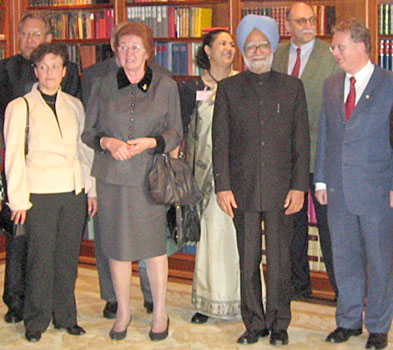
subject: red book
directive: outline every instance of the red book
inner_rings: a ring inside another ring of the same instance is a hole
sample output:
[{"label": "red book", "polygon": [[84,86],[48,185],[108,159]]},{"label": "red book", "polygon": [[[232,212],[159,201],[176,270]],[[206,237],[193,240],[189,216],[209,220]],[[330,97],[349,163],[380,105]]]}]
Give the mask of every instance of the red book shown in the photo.
[{"label": "red book", "polygon": [[114,10],[112,9],[107,9],[105,10],[106,26],[106,38],[110,38],[114,24]]},{"label": "red book", "polygon": [[176,38],[176,30],[175,11],[175,7],[168,7],[168,37],[171,38]]}]

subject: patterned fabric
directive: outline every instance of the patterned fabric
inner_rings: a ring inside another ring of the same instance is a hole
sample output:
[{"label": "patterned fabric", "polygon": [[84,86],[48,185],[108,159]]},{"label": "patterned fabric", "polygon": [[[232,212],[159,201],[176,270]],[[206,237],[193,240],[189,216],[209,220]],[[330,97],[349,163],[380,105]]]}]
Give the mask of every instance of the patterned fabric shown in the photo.
[{"label": "patterned fabric", "polygon": [[296,49],[297,55],[297,56],[294,67],[293,68],[291,75],[295,77],[299,78],[299,74],[301,65],[301,49],[299,48]]}]

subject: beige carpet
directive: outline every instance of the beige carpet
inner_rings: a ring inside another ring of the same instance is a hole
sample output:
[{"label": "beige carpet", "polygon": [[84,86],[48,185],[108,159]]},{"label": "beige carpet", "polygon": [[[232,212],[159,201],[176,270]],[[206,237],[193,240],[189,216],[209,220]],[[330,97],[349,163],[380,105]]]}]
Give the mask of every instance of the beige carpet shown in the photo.
[{"label": "beige carpet", "polygon": [[[101,317],[104,304],[99,295],[97,272],[92,269],[80,268],[77,287],[78,323],[86,329],[87,334],[79,337],[71,336],[63,331],[55,330],[52,325],[43,335],[39,343],[28,343],[24,337],[24,328],[22,323],[15,325],[6,324],[3,319],[6,309],[4,304],[0,302],[0,350],[17,349],[64,350],[85,349],[117,349],[138,350],[151,349],[162,350],[166,349],[181,350],[198,350],[275,349],[268,342],[268,338],[262,339],[257,343],[252,345],[238,345],[235,340],[244,330],[241,320],[231,321],[210,320],[206,325],[192,325],[189,321],[194,312],[190,300],[191,286],[175,283],[169,283],[167,300],[168,304],[167,310],[171,320],[169,336],[166,340],[153,343],[148,338],[148,331],[150,327],[150,316],[144,312],[138,278],[133,278],[132,285],[132,308],[133,320],[129,328],[127,338],[119,342],[112,341],[108,335],[112,322]],[[323,342],[327,333],[335,328],[334,315],[335,307],[301,302],[292,302],[293,320],[288,331],[290,344],[282,348],[290,350],[349,350],[364,349],[368,334],[351,338],[346,344],[334,345]],[[0,265],[0,286],[3,286],[4,265]],[[393,343],[393,331],[389,337]],[[393,345],[389,345],[388,349],[393,349]]]}]

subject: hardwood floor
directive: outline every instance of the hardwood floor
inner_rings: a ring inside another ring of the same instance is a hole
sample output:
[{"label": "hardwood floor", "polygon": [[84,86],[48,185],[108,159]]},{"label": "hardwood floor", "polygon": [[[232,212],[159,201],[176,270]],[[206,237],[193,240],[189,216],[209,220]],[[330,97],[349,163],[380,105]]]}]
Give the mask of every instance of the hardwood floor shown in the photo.
[{"label": "hardwood floor", "polygon": [[[211,320],[205,325],[192,325],[189,321],[194,312],[191,302],[191,285],[169,282],[168,287],[167,300],[168,304],[167,309],[171,320],[169,336],[166,340],[159,342],[151,342],[148,337],[151,316],[146,314],[142,304],[142,295],[139,288],[139,280],[136,276],[132,280],[132,297],[131,304],[133,319],[128,331],[127,339],[119,342],[111,341],[108,334],[113,322],[102,317],[102,310],[104,303],[99,297],[99,291],[96,269],[80,267],[76,293],[78,309],[78,323],[87,330],[87,334],[79,337],[72,336],[63,331],[55,330],[51,324],[38,343],[30,343],[25,340],[23,323],[12,325],[4,322],[3,317],[6,311],[5,305],[0,302],[0,350],[36,349],[43,350],[102,350],[107,349],[148,350],[152,349],[165,350],[202,350],[273,349],[266,338],[253,345],[238,345],[235,340],[243,332],[244,328],[240,319],[231,321]],[[310,302],[292,302],[293,319],[288,331],[289,335],[289,345],[283,348],[290,350],[351,350],[364,349],[367,338],[367,332],[358,337],[352,337],[347,343],[336,345],[329,344],[323,341],[328,333],[335,328],[334,314],[336,310],[331,302],[320,302],[316,298]],[[0,286],[3,286],[4,264],[0,264]],[[393,341],[393,330],[388,337]],[[393,345],[389,345],[388,349],[393,349]]]}]

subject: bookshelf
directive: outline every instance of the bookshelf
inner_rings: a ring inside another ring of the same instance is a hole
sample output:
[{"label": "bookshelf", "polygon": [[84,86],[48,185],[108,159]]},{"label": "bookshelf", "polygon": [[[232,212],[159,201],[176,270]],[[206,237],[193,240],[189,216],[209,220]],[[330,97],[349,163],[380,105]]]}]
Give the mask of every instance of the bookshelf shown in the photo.
[{"label": "bookshelf", "polygon": [[232,0],[207,0],[201,1],[197,0],[185,1],[146,1],[136,0],[132,2],[123,1],[123,20],[127,20],[145,23],[152,29],[155,43],[156,62],[168,69],[180,80],[187,76],[195,76],[201,73],[195,63],[195,55],[200,44],[204,28],[217,27],[227,27],[231,30],[232,17],[231,6]]},{"label": "bookshelf", "polygon": [[67,50],[71,61],[76,62],[82,74],[84,68],[97,62],[106,59],[112,54],[109,42],[111,32],[115,22],[114,11],[114,2],[118,0],[21,0],[21,12],[27,11],[44,12],[49,16],[53,31],[53,40],[67,44]]},{"label": "bookshelf", "polygon": [[9,44],[10,40],[9,39],[10,30],[9,13],[9,3],[8,5],[9,0],[0,0],[0,59],[1,59],[8,56],[9,54],[10,49]]}]

